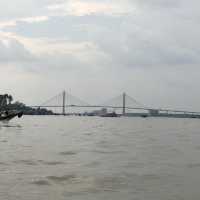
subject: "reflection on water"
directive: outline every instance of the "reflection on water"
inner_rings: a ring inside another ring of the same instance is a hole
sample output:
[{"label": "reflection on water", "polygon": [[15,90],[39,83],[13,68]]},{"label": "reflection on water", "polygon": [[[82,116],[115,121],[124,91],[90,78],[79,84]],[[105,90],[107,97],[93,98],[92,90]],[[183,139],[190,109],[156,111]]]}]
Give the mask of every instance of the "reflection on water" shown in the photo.
[{"label": "reflection on water", "polygon": [[187,199],[200,200],[200,195],[199,187],[200,183],[200,131],[200,125],[199,120],[193,119],[158,119],[151,118],[147,119],[137,118],[119,118],[113,119],[77,117],[45,117],[47,116],[36,117],[32,116],[14,120],[8,123],[0,123],[0,199],[18,200],[34,200],[38,199],[47,200],[93,200],[100,199],[119,200],[123,199],[130,200],[174,200]]},{"label": "reflection on water", "polygon": [[59,154],[64,156],[71,155],[76,155],[77,153],[78,152],[68,151],[63,151],[65,152],[60,152]]},{"label": "reflection on water", "polygon": [[16,124],[11,124],[10,126],[9,122],[1,122],[0,127],[1,128],[5,128],[3,127],[8,128],[23,128],[21,126]]}]

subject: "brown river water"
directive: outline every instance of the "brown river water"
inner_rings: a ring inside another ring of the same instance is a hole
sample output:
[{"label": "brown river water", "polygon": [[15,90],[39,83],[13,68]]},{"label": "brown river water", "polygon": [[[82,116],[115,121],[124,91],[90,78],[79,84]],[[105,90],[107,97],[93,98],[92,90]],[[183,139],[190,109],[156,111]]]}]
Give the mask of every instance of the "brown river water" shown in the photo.
[{"label": "brown river water", "polygon": [[0,123],[0,200],[115,200],[200,200],[200,120],[196,119],[138,118],[117,118],[79,117],[44,116],[38,117],[26,116],[20,119],[16,119],[8,123]]}]

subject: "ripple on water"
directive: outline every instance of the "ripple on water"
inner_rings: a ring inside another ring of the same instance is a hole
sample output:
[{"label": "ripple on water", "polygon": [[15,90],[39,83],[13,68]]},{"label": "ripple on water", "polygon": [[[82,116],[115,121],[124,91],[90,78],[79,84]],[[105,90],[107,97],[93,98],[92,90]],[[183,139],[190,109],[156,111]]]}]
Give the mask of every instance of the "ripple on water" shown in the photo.
[{"label": "ripple on water", "polygon": [[31,182],[32,184],[40,186],[49,186],[50,184],[50,182],[46,180],[35,180]]},{"label": "ripple on water", "polygon": [[[105,177],[82,176],[80,177],[76,177],[68,179],[72,182],[70,182],[70,187],[66,187],[64,193],[63,191],[63,196],[67,198],[67,197],[84,195],[84,194],[88,195],[89,194],[93,194],[107,192],[118,192],[122,189],[126,189],[128,186],[125,178],[123,177],[117,177],[113,176]],[[63,183],[62,180],[61,183]],[[56,180],[57,182],[57,177]]]},{"label": "ripple on water", "polygon": [[21,164],[33,166],[38,165],[38,163],[32,160],[17,160],[12,162],[16,164]]},{"label": "ripple on water", "polygon": [[199,145],[195,147],[196,150],[200,150],[200,146]]},{"label": "ripple on water", "polygon": [[45,165],[53,165],[51,166],[58,165],[62,165],[66,163],[59,161],[50,161],[38,160],[39,162]]},{"label": "ripple on water", "polygon": [[7,143],[9,141],[5,140],[1,140],[3,141],[0,141],[2,143]]},{"label": "ripple on water", "polygon": [[74,151],[62,151],[64,152],[59,152],[60,155],[67,156],[69,156],[72,155],[70,156],[75,155],[78,153]]},{"label": "ripple on water", "polygon": [[58,184],[65,182],[69,182],[68,181],[70,182],[76,179],[76,175],[72,174],[68,174],[70,175],[58,176],[47,176],[46,178],[51,181]]},{"label": "ripple on water", "polygon": [[76,175],[72,174],[67,174],[69,175],[57,176],[46,176],[45,178],[41,179],[36,179],[31,182],[31,184],[34,184],[40,186],[46,186],[51,185],[51,183],[57,184],[70,183],[76,179]]},{"label": "ripple on water", "polygon": [[2,166],[9,165],[5,162],[0,162],[0,165],[4,165]]},{"label": "ripple on water", "polygon": [[160,180],[162,177],[156,174],[145,174],[140,177],[143,178],[145,180]]},{"label": "ripple on water", "polygon": [[84,166],[89,167],[96,167],[100,165],[102,163],[98,161],[94,161],[94,162],[89,163]]},{"label": "ripple on water", "polygon": [[106,177],[96,178],[94,184],[95,188],[100,190],[107,191],[118,191],[119,189],[126,188],[127,186],[127,180],[123,177],[117,176],[119,177],[115,176],[109,176],[111,177]]},{"label": "ripple on water", "polygon": [[144,168],[145,164],[145,163],[137,161],[131,161],[127,163],[124,167],[129,169],[132,168]]},{"label": "ripple on water", "polygon": [[200,163],[191,163],[186,166],[189,168],[200,168]]},{"label": "ripple on water", "polygon": [[66,197],[79,195],[88,194],[107,192],[117,192],[121,190],[122,189],[127,189],[128,185],[127,181],[124,177],[120,176],[116,176],[96,177],[89,176],[87,177],[78,177],[78,181],[74,182],[75,183],[75,187],[70,187],[70,189],[66,189],[66,191],[62,194]]},{"label": "ripple on water", "polygon": [[178,177],[173,175],[167,174],[160,174],[149,173],[145,174],[128,174],[124,175],[116,174],[105,176],[89,176],[75,177],[75,179],[72,178],[70,183],[72,187],[66,187],[65,192],[62,194],[66,197],[87,194],[98,193],[102,193],[106,192],[111,193],[115,193],[117,192],[131,190],[132,193],[137,194],[138,194],[142,192],[151,192],[151,189],[164,186],[166,181],[166,180],[173,183],[177,185],[182,183],[182,180]]},{"label": "ripple on water", "polygon": [[100,154],[118,154],[125,153],[125,151],[111,151],[99,150],[96,150],[92,151],[92,152]]}]

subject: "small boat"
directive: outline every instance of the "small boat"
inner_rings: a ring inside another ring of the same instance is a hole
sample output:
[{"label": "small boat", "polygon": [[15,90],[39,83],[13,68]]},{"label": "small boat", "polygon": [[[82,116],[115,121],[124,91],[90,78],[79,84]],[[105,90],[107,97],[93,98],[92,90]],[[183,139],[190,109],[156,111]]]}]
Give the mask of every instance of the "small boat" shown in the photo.
[{"label": "small boat", "polygon": [[110,113],[107,113],[99,116],[104,117],[120,117],[114,112]]},{"label": "small boat", "polygon": [[140,116],[143,118],[147,118],[149,116],[145,114],[144,114]]},{"label": "small boat", "polygon": [[21,118],[23,116],[23,112],[21,111],[10,110],[8,111],[1,111],[0,114],[0,121],[8,121],[16,117]]},{"label": "small boat", "polygon": [[12,105],[11,102],[13,101],[13,97],[11,95],[5,94],[4,95],[0,95],[0,121],[8,121],[16,117],[21,118],[23,116],[23,112],[18,110],[12,109]]}]

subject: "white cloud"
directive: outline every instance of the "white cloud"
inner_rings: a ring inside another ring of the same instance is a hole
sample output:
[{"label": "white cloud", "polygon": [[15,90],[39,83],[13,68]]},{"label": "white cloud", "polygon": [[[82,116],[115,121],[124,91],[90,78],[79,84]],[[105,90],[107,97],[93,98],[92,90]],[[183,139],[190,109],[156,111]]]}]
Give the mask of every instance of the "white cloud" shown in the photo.
[{"label": "white cloud", "polygon": [[22,62],[20,63],[27,62],[32,62],[34,59],[34,57],[24,45],[16,39],[9,37],[3,34],[0,34],[0,62],[3,63],[9,63]]},{"label": "white cloud", "polygon": [[11,20],[7,21],[0,21],[0,27],[2,30],[2,28],[16,26],[17,25],[16,20]]},{"label": "white cloud", "polygon": [[70,88],[72,92],[86,98],[92,98],[93,95],[99,98],[110,96],[126,91],[147,105],[168,106],[173,107],[186,106],[191,109],[199,109],[200,96],[196,86],[200,84],[198,74],[200,73],[199,64],[200,41],[199,36],[200,32],[199,23],[199,2],[195,0],[191,2],[184,0],[175,1],[159,0],[110,0],[81,0],[61,0],[57,1],[45,0],[20,0],[22,6],[3,9],[0,2],[0,10],[9,17],[2,18],[3,14],[0,14],[0,27],[2,31],[0,35],[0,74],[5,74],[8,84],[2,83],[2,88],[10,90],[28,101],[32,100],[28,94],[31,89],[37,98],[39,93],[42,99],[55,94],[64,88]]},{"label": "white cloud", "polygon": [[116,15],[128,14],[128,13],[136,11],[136,8],[127,3],[127,1],[125,0],[124,1],[118,0],[117,2],[115,1],[111,1],[107,2],[103,1],[99,2],[100,1],[89,1],[73,0],[69,0],[64,3],[60,3],[49,5],[47,8],[51,11],[55,11],[56,13],[60,12],[66,15],[71,15],[80,16],[96,14]]},{"label": "white cloud", "polygon": [[34,16],[36,17],[32,17],[22,18],[15,21],[17,21],[21,22],[34,23],[43,22],[48,20],[50,18],[47,16]]},{"label": "white cloud", "polygon": [[29,24],[34,23],[39,23],[49,20],[49,17],[47,16],[36,16],[34,17],[28,17],[15,19],[6,21],[0,21],[0,28],[3,29],[3,28],[17,26],[20,22],[24,22]]}]

